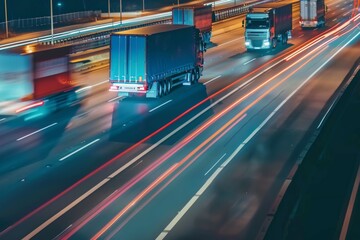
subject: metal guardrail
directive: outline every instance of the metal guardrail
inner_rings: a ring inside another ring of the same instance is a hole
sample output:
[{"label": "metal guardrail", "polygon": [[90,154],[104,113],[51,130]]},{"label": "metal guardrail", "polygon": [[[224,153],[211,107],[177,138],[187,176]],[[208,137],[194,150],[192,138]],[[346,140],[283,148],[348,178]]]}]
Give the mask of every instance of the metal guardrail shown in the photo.
[{"label": "metal guardrail", "polygon": [[[8,21],[8,26],[11,31],[14,31],[22,29],[29,29],[34,28],[45,27],[50,26],[51,22],[50,16],[45,16],[47,17],[41,17],[24,19],[20,19],[12,20]],[[64,24],[73,22],[78,20],[87,19],[97,19],[101,18],[101,11],[85,11],[81,12],[77,12],[57,15],[54,15],[54,24]],[[0,25],[0,30],[6,31],[5,30],[6,27],[5,22],[1,22]]]},{"label": "metal guardrail", "polygon": [[[75,44],[72,48],[72,53],[88,50],[96,48],[103,47],[109,45],[110,41],[110,34],[113,32],[121,31],[136,28],[152,25],[158,24],[171,23],[171,19],[166,19],[162,20],[159,20],[142,24],[136,24],[132,26],[121,27],[103,31],[96,33],[92,33],[86,34],[79,36],[57,40],[55,40],[54,44]],[[241,5],[218,10],[213,11],[213,22],[217,22],[226,19],[234,17],[240,15],[249,11],[249,9],[252,5]],[[50,41],[41,43],[44,44],[49,45]]]},{"label": "metal guardrail", "polygon": [[215,22],[230,18],[240,15],[249,11],[250,6],[242,5],[244,6],[234,6],[229,8],[218,10],[213,11],[213,22]]},{"label": "metal guardrail", "polygon": [[[75,38],[68,38],[54,41],[54,44],[74,45],[71,48],[71,53],[75,53],[83,51],[102,47],[106,46],[110,44],[110,33],[115,32],[122,31],[137,28],[147,26],[158,24],[164,24],[171,23],[171,20],[167,19],[165,20],[161,20],[142,24],[138,24],[131,26],[122,27],[116,28],[110,30],[104,31],[94,34],[79,36]],[[40,44],[49,45],[52,43],[49,41],[43,42]]]}]

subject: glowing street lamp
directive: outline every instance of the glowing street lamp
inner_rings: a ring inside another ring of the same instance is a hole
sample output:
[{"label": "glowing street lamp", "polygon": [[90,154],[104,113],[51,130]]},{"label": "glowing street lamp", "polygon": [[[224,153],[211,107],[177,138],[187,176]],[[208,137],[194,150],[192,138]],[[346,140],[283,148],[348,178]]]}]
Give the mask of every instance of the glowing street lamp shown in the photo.
[{"label": "glowing street lamp", "polygon": [[10,37],[9,36],[8,25],[7,8],[7,0],[4,0],[5,15],[5,20],[6,34],[6,38]]},{"label": "glowing street lamp", "polygon": [[63,5],[62,2],[57,2],[57,6],[59,9],[59,14],[61,14],[61,9]]},{"label": "glowing street lamp", "polygon": [[122,0],[120,0],[120,24],[122,24]]},{"label": "glowing street lamp", "polygon": [[54,42],[53,38],[54,32],[54,28],[53,24],[54,26],[53,17],[53,4],[52,0],[50,0],[50,13],[51,29],[51,42],[52,46]]},{"label": "glowing street lamp", "polygon": [[108,0],[108,17],[110,17],[110,0]]}]

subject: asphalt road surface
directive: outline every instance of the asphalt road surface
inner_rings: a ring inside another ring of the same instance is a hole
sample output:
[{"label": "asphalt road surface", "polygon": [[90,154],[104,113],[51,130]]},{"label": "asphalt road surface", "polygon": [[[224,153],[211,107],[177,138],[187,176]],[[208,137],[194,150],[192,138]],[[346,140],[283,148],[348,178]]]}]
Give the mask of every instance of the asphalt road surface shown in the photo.
[{"label": "asphalt road surface", "polygon": [[244,48],[243,30],[240,26],[242,17],[234,18],[214,25],[213,47],[206,52],[205,72],[200,85],[179,87],[163,99],[119,99],[107,90],[108,69],[102,69],[74,76],[80,81],[93,86],[91,94],[84,104],[59,112],[48,118],[32,122],[6,121],[0,124],[0,130],[5,137],[1,138],[0,161],[0,204],[5,207],[2,211],[0,219],[0,238],[8,239],[27,238],[45,239],[58,238],[87,239],[91,238],[138,239],[150,239],[167,237],[173,239],[205,238],[212,239],[254,238],[280,189],[306,139],[307,133],[318,124],[331,102],[331,98],[357,55],[356,47],[359,19],[346,25],[335,25],[349,20],[352,1],[330,1],[327,28],[304,31],[298,28],[298,5],[293,6],[295,14],[293,38],[288,45],[264,52],[246,52]]}]

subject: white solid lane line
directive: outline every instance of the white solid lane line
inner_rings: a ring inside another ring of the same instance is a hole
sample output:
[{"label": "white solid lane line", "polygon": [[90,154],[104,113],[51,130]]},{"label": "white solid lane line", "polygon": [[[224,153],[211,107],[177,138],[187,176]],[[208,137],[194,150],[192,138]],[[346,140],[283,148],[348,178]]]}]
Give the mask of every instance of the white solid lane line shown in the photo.
[{"label": "white solid lane line", "polygon": [[204,83],[204,85],[206,85],[211,82],[214,81],[222,76],[223,75],[218,75],[220,76],[215,77]]},{"label": "white solid lane line", "polygon": [[108,103],[109,101],[109,103],[123,98],[123,96],[120,96],[116,97],[107,101]]},{"label": "white solid lane line", "polygon": [[330,111],[334,105],[336,101],[337,98],[336,98],[327,111],[320,122],[317,128],[318,129],[319,129],[327,116]]},{"label": "white solid lane line", "polygon": [[225,152],[219,160],[218,158],[218,161],[206,172],[204,176],[206,176],[219,162],[220,161],[226,156],[226,154]]},{"label": "white solid lane line", "polygon": [[358,166],[358,169],[355,181],[353,187],[352,191],[348,205],[342,228],[340,237],[338,238],[341,240],[345,240],[347,235],[350,222],[354,207],[357,194],[359,189],[360,179],[360,166]]},{"label": "white solid lane line", "polygon": [[53,126],[57,125],[59,123],[54,123],[52,124],[47,126],[31,133],[22,137],[17,139],[17,141],[20,141],[35,134],[44,130]]},{"label": "white solid lane line", "polygon": [[4,121],[6,118],[2,118],[1,120],[0,118],[0,122]]},{"label": "white solid lane line", "polygon": [[101,139],[97,139],[93,141],[80,148],[65,156],[58,160],[61,161],[62,161],[71,156],[82,150],[91,145],[95,143]]},{"label": "white solid lane line", "polygon": [[151,112],[152,112],[167,104],[171,102],[172,102],[172,100],[168,100],[168,101],[148,111]]},{"label": "white solid lane line", "polygon": [[243,65],[246,65],[256,60],[256,58],[254,58],[244,63]]}]

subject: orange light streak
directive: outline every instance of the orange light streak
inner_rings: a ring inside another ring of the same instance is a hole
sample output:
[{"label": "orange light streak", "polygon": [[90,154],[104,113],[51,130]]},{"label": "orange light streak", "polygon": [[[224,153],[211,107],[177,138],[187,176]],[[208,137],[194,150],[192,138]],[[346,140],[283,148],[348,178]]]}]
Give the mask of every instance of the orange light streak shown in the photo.
[{"label": "orange light streak", "polygon": [[120,224],[120,226],[115,229],[106,239],[111,239],[117,232],[121,230],[123,226],[124,226],[140,211],[155,197],[164,189],[174,180],[185,170],[194,162],[207,150],[221,138],[234,127],[248,115],[246,113],[239,118],[228,128],[215,139],[208,145],[190,161],[181,169],[177,172],[163,185],[147,200],[140,206],[128,217]]},{"label": "orange light streak", "polygon": [[120,218],[133,206],[139,201],[147,194],[151,191],[159,184],[165,179],[176,169],[178,164],[175,164],[159,177],[149,186],[138,195],[137,195],[135,199],[133,200],[109,222],[94,236],[90,239],[95,240],[96,240],[104,233]]}]

